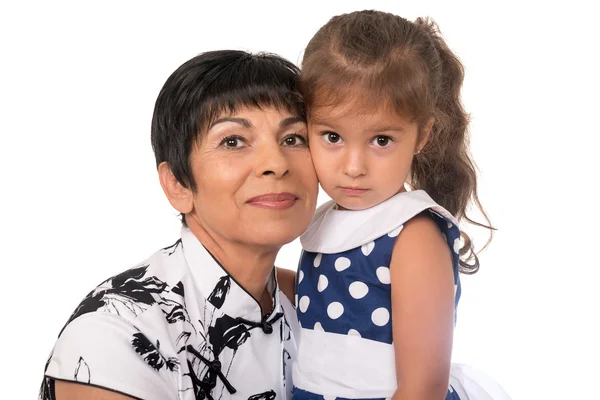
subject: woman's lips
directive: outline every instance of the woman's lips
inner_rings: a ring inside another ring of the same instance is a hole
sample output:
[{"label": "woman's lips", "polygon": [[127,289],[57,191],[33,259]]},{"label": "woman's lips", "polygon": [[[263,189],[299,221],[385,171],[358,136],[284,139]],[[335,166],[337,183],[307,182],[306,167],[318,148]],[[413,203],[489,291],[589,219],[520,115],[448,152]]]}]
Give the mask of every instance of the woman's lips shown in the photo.
[{"label": "woman's lips", "polygon": [[365,193],[369,190],[365,188],[355,187],[340,187],[341,191],[348,195],[360,195]]},{"label": "woman's lips", "polygon": [[291,193],[284,192],[282,193],[269,193],[257,196],[254,197],[246,201],[247,204],[258,207],[263,208],[275,210],[283,210],[287,209],[291,207],[295,204],[299,197]]}]

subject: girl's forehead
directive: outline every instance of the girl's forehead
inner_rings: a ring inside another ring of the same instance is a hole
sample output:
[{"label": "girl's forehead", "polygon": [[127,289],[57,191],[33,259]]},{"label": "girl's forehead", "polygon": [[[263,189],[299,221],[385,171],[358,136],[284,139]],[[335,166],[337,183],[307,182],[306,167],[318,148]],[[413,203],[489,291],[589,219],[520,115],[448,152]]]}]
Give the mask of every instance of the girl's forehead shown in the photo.
[{"label": "girl's forehead", "polygon": [[345,123],[359,124],[365,127],[395,124],[399,124],[403,125],[412,123],[413,117],[400,112],[382,102],[380,106],[367,105],[358,99],[354,101],[350,100],[335,105],[319,106],[312,107],[309,111],[309,124],[317,125],[322,124],[326,125],[331,124],[347,124]]}]

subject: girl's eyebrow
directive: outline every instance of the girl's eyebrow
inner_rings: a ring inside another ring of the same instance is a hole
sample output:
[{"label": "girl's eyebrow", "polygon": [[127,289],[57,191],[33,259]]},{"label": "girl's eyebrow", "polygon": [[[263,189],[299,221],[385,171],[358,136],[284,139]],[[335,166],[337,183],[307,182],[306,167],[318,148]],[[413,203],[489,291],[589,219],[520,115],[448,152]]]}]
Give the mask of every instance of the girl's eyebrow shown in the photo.
[{"label": "girl's eyebrow", "polygon": [[[371,129],[367,129],[366,131],[371,132],[375,134],[387,132],[397,132],[402,133],[406,131],[405,127],[400,125],[380,125],[375,127]],[[335,129],[333,125],[321,120],[313,120],[312,125]]]},{"label": "girl's eyebrow", "polygon": [[372,131],[374,133],[392,132],[390,131],[398,132],[404,132],[405,130],[403,126],[395,125],[385,125],[383,126],[378,127]]},{"label": "girl's eyebrow", "polygon": [[311,125],[317,126],[324,127],[331,129],[335,129],[334,125],[325,121],[321,120],[313,120],[311,123]]},{"label": "girl's eyebrow", "polygon": [[317,125],[327,125],[327,122],[324,121],[320,119],[312,119],[312,124]]}]

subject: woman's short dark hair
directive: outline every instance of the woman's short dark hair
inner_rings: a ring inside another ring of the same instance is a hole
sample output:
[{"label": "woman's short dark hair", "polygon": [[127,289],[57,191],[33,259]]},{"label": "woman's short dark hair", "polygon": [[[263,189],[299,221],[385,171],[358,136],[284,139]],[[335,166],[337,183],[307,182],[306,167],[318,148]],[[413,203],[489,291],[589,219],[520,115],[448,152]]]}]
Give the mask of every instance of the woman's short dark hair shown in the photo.
[{"label": "woman's short dark hair", "polygon": [[151,139],[157,166],[163,162],[167,162],[175,177],[184,187],[196,191],[197,187],[190,167],[190,155],[195,142],[202,139],[202,131],[223,113],[233,113],[243,107],[273,107],[290,112],[305,119],[305,110],[303,101],[297,90],[299,70],[294,64],[276,55],[266,53],[252,54],[244,51],[230,50],[221,50],[202,53],[181,65],[166,81],[156,100],[151,128]]}]

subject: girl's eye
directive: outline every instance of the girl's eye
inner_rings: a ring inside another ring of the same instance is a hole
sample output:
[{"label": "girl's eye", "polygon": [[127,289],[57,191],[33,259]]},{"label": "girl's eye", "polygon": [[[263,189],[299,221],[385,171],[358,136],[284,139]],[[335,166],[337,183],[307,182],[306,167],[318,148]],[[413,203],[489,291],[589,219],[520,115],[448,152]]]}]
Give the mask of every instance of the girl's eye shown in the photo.
[{"label": "girl's eye", "polygon": [[302,135],[298,134],[292,134],[290,135],[285,137],[283,141],[283,145],[286,146],[290,147],[303,146],[307,144],[307,141]]},{"label": "girl's eye", "polygon": [[390,137],[386,136],[377,136],[374,140],[373,142],[376,146],[381,147],[385,147],[389,146],[392,141]]},{"label": "girl's eye", "polygon": [[337,133],[333,132],[325,132],[323,135],[324,139],[329,143],[334,144],[339,143],[341,140],[341,138]]},{"label": "girl's eye", "polygon": [[220,144],[220,146],[222,146],[231,149],[235,149],[243,147],[244,143],[244,139],[242,137],[238,136],[230,136],[223,138]]}]

